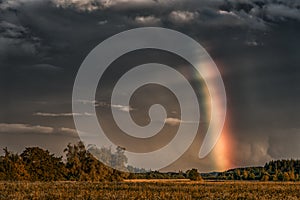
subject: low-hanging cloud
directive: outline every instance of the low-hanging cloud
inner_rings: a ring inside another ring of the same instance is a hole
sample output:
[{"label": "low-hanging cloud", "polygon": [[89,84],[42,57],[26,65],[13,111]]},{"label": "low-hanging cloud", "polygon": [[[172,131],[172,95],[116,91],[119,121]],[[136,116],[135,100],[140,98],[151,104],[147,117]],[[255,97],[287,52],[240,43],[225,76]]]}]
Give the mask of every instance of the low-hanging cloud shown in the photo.
[{"label": "low-hanging cloud", "polygon": [[63,127],[57,128],[47,126],[37,125],[26,124],[22,124],[14,123],[16,124],[10,123],[0,123],[0,134],[24,134],[28,133],[33,134],[59,134],[71,136],[76,137],[77,135],[77,130],[70,128]]},{"label": "low-hanging cloud", "polygon": [[93,114],[85,112],[86,113],[47,113],[41,112],[37,112],[33,114],[36,116],[49,117],[66,117],[81,116],[93,116]]},{"label": "low-hanging cloud", "polygon": [[148,16],[139,16],[135,17],[135,20],[134,20],[137,24],[142,25],[152,26],[160,24],[161,20],[160,22],[160,19],[152,15]]},{"label": "low-hanging cloud", "polygon": [[13,124],[1,123],[0,126],[0,133],[38,133],[49,134],[53,133],[54,128],[50,127],[37,125],[21,124]]},{"label": "low-hanging cloud", "polygon": [[194,20],[198,17],[198,13],[197,12],[181,11],[172,11],[169,15],[169,19],[174,23],[188,23]]},{"label": "low-hanging cloud", "polygon": [[115,108],[119,110],[124,112],[128,112],[134,110],[132,107],[123,105],[112,105],[114,104],[110,105],[112,108]]},{"label": "low-hanging cloud", "polygon": [[175,126],[179,125],[183,123],[186,124],[194,123],[198,123],[200,122],[192,121],[185,121],[177,118],[169,117],[170,118],[166,118],[164,122],[169,125],[174,126]]},{"label": "low-hanging cloud", "polygon": [[141,6],[150,6],[158,2],[159,1],[153,0],[52,0],[55,5],[59,7],[68,8],[70,7],[75,9],[79,11],[89,11],[89,12],[97,10],[101,10],[109,8],[119,8]]},{"label": "low-hanging cloud", "polygon": [[[112,104],[108,103],[104,101],[99,101],[93,100],[95,101],[83,100],[79,100],[75,103],[86,104],[92,104],[96,106],[94,107],[109,108],[116,109],[120,111],[127,112],[131,112],[129,111],[135,110],[135,109],[128,105]],[[62,115],[66,114],[68,116],[72,116],[75,114],[69,113],[61,113]],[[89,115],[89,113],[82,113],[84,114],[77,113],[77,116],[84,115]],[[49,114],[51,114],[50,112]]]}]

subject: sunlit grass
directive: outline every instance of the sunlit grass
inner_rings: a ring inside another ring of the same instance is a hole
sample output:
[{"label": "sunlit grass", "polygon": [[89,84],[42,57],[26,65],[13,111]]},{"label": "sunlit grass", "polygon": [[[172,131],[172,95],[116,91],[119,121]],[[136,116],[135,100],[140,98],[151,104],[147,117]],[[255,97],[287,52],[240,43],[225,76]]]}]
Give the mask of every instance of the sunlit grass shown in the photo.
[{"label": "sunlit grass", "polygon": [[84,182],[0,182],[0,199],[300,199],[300,183],[288,182],[214,182],[200,182],[186,181],[180,182],[159,181],[155,182],[126,182],[106,183]]}]

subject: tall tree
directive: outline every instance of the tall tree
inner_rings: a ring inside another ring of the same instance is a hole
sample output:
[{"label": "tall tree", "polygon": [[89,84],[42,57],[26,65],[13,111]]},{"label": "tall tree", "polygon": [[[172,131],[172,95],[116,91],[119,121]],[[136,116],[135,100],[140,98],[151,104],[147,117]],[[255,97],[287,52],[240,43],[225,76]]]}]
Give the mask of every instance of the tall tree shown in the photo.
[{"label": "tall tree", "polygon": [[62,157],[55,157],[54,154],[50,154],[48,150],[44,150],[38,147],[29,147],[31,148],[26,148],[21,155],[21,157],[24,163],[25,163],[26,169],[30,175],[30,179],[33,181],[41,180],[42,181],[47,181],[64,180],[65,178],[65,167],[63,162],[62,161]]}]

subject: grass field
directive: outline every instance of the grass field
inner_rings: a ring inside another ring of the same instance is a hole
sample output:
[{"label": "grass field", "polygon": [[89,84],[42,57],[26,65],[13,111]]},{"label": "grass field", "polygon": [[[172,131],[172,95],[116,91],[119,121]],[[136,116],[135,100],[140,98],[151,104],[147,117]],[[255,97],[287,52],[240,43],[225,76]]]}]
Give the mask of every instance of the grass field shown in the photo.
[{"label": "grass field", "polygon": [[102,183],[80,182],[0,182],[0,199],[300,199],[300,183],[286,182],[228,182],[207,182],[178,181],[174,182],[166,181],[152,181],[150,182],[138,180],[140,181],[128,181],[117,183]]}]

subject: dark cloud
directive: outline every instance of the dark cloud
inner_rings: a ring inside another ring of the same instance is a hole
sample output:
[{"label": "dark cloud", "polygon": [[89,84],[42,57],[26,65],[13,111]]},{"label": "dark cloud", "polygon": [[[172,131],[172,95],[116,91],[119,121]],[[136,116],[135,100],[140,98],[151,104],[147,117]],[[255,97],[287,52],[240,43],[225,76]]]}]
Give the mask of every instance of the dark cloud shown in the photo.
[{"label": "dark cloud", "polygon": [[63,69],[60,67],[49,64],[44,63],[42,64],[35,64],[31,66],[29,66],[33,69],[40,70],[55,71],[60,71]]},{"label": "dark cloud", "polygon": [[285,5],[279,4],[270,4],[265,7],[265,10],[267,17],[271,18],[269,19],[278,20],[291,19],[300,20],[300,9],[298,8],[289,7]]},{"label": "dark cloud", "polygon": [[[257,26],[261,28],[268,23],[269,20],[274,21],[280,20],[287,18],[299,20],[299,3],[292,1],[259,0],[253,0],[233,1],[229,0],[219,1],[209,1],[205,0],[201,1],[188,1],[183,5],[180,0],[166,1],[152,1],[142,0],[136,1],[118,0],[114,1],[92,0],[76,1],[54,0],[52,2],[57,6],[65,8],[73,8],[83,12],[96,12],[99,10],[104,10],[111,9],[112,12],[116,11],[120,12],[120,10],[136,10],[146,8],[154,13],[159,15],[157,18],[166,19],[169,13],[169,19],[176,22],[185,21],[189,21],[195,18],[199,11],[212,10],[216,15],[219,14],[227,16],[235,17],[238,22],[235,23],[233,17],[231,22],[233,24],[237,23],[240,25],[244,24],[254,28]],[[206,20],[210,23],[210,19],[208,16],[205,16],[205,12],[202,12]],[[159,8],[163,8],[163,12],[156,13]],[[226,25],[226,23],[220,23],[217,25]],[[215,17],[210,18],[213,20]]]},{"label": "dark cloud", "polygon": [[271,133],[270,136],[269,141],[270,145],[268,151],[269,155],[270,155],[274,158],[299,158],[300,147],[297,144],[300,139],[300,130],[297,128],[291,128],[287,129],[279,129]]},{"label": "dark cloud", "polygon": [[1,21],[0,24],[0,58],[3,58],[2,59],[7,56],[32,56],[36,54],[40,45],[40,40],[36,37],[31,34],[30,31],[21,25],[14,24],[7,21]]}]

